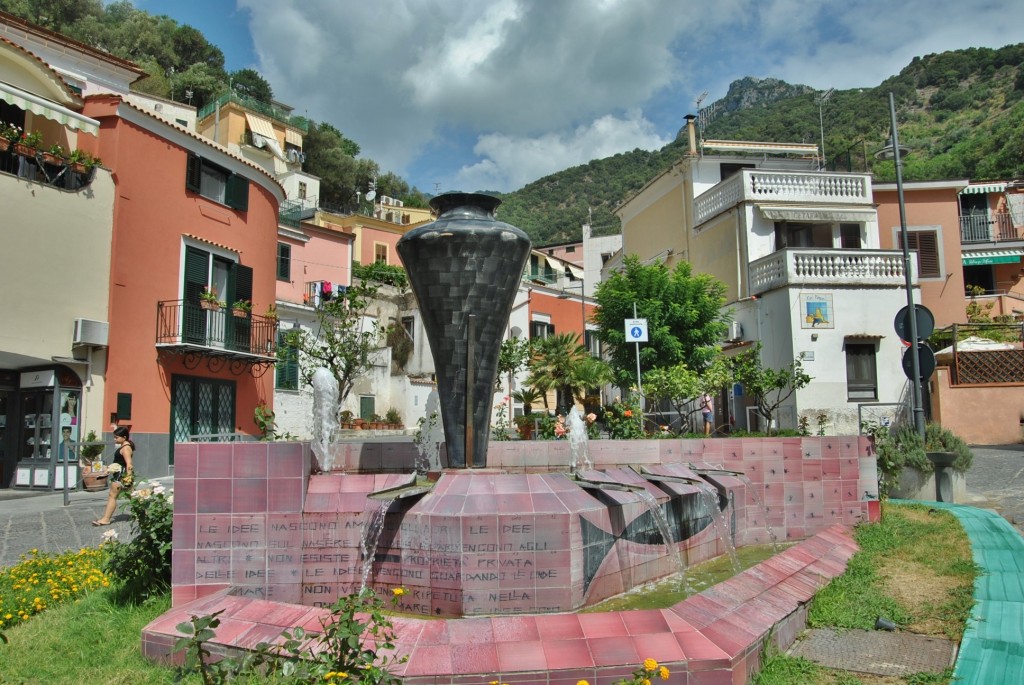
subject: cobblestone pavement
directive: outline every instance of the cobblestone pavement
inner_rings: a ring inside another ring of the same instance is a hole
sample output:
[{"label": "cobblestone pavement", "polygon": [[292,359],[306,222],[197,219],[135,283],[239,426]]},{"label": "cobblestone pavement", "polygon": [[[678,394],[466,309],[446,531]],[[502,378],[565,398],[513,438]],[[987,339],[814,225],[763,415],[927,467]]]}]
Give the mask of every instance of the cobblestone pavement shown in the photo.
[{"label": "cobblestone pavement", "polygon": [[[11,489],[0,490],[0,569],[18,563],[21,555],[36,549],[44,552],[57,553],[95,546],[101,542],[103,533],[111,528],[117,532],[119,540],[126,541],[132,536],[128,515],[118,510],[110,527],[95,527],[90,522],[102,516],[109,492],[69,492],[67,507],[62,492],[42,494]],[[164,485],[171,485],[172,478],[160,479]]]},{"label": "cobblestone pavement", "polygon": [[981,508],[990,508],[997,511],[1020,531],[1024,534],[1024,444],[1003,446],[973,447],[974,463],[967,475],[967,486],[968,501],[962,503]]}]

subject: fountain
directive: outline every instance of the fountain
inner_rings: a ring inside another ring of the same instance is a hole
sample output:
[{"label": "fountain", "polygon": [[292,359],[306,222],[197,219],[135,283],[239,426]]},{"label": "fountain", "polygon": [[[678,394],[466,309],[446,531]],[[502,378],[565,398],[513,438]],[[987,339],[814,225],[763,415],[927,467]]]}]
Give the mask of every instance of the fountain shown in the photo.
[{"label": "fountain", "polygon": [[575,472],[581,465],[583,469],[590,469],[594,467],[590,460],[587,446],[588,441],[586,424],[582,412],[578,407],[573,406],[569,412],[567,422],[571,457],[570,472]]},{"label": "fountain", "polygon": [[[770,638],[784,646],[804,627],[806,603],[819,587],[843,570],[854,549],[848,526],[879,516],[878,502],[860,497],[877,479],[870,441],[865,438],[821,438],[583,441],[575,418],[577,441],[515,441],[489,444],[479,438],[477,402],[490,409],[493,376],[455,367],[469,359],[487,365],[471,344],[479,337],[450,330],[432,341],[438,372],[447,464],[428,487],[416,481],[424,458],[413,443],[329,443],[327,426],[314,443],[192,443],[176,445],[172,609],[143,630],[143,652],[151,658],[168,659],[177,636],[175,626],[190,616],[222,611],[218,651],[244,650],[295,626],[316,627],[327,606],[365,584],[382,594],[403,587],[402,612],[395,620],[397,653],[409,657],[397,673],[409,685],[451,681],[548,682],[603,681],[627,674],[645,658],[656,659],[694,684],[731,681],[758,668],[759,646]],[[748,544],[762,525],[752,489],[769,510],[772,528],[787,540],[803,541],[761,564],[668,609],[587,614],[576,611],[678,571],[681,558],[692,564],[729,553],[731,546]],[[475,325],[465,312],[449,315],[448,329]],[[379,531],[368,531],[366,512],[376,510],[382,519]],[[446,236],[429,232],[430,249],[442,254]],[[511,231],[513,268],[519,268],[518,237]],[[488,267],[474,266],[458,277],[489,275]],[[451,281],[432,263],[428,280]],[[478,384],[481,376],[491,380],[481,401]]]},{"label": "fountain", "polygon": [[313,449],[320,465],[326,472],[332,469],[334,457],[330,450],[338,423],[339,385],[337,380],[329,370],[321,367],[314,371],[311,382],[314,392],[313,417]]}]

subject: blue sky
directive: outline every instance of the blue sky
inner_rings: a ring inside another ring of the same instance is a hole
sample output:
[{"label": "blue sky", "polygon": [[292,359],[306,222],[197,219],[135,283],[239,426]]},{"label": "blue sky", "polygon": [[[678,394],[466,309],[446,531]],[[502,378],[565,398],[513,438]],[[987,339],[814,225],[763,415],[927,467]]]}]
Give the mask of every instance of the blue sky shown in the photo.
[{"label": "blue sky", "polygon": [[731,81],[745,76],[774,77],[820,89],[870,87],[895,74],[916,56],[969,47],[996,47],[1024,41],[1024,3],[1019,0],[810,0],[376,0],[133,0],[137,7],[196,27],[224,51],[228,70],[255,67],[270,83],[277,98],[315,120],[329,122],[362,146],[362,154],[426,192],[488,189],[508,192],[555,171],[636,148],[656,149],[673,139],[701,92],[708,90],[707,104],[724,95]]}]

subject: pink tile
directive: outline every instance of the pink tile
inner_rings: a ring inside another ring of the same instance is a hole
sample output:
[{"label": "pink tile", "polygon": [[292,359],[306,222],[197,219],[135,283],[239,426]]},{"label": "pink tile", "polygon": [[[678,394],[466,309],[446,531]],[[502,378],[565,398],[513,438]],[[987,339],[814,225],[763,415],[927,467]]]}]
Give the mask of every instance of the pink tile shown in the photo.
[{"label": "pink tile", "polygon": [[620,637],[601,637],[588,640],[595,665],[600,666],[612,666],[626,664],[636,665],[642,661],[641,650],[644,638],[633,639]]},{"label": "pink tile", "polygon": [[268,489],[267,510],[273,512],[301,512],[303,507],[303,482],[301,478],[280,478],[270,482]]},{"label": "pink tile", "polygon": [[625,637],[628,633],[619,612],[608,612],[604,613],[591,613],[579,615],[580,623],[585,636],[589,639],[612,637]]},{"label": "pink tile", "polygon": [[405,670],[406,676],[411,675],[445,673],[450,673],[452,668],[452,660],[451,647],[447,645],[424,645],[415,647],[411,654]]},{"label": "pink tile", "polygon": [[196,511],[201,514],[206,513],[230,513],[232,505],[232,482],[230,478],[200,478],[197,482],[197,498]]},{"label": "pink tile", "polygon": [[572,640],[544,640],[541,644],[544,651],[547,667],[553,670],[572,668],[585,668],[595,665],[589,646],[589,641],[581,639]]},{"label": "pink tile", "polygon": [[232,445],[227,443],[205,443],[199,446],[197,477],[201,479],[216,478],[232,478]]},{"label": "pink tile", "polygon": [[496,643],[499,665],[502,672],[530,670],[547,670],[548,666],[543,648],[543,643],[539,641],[521,641],[519,642],[502,642]]},{"label": "pink tile", "polygon": [[450,649],[452,668],[452,673],[496,673],[499,669],[498,651],[496,645],[484,643],[463,644],[451,644]]},{"label": "pink tile", "polygon": [[537,617],[536,624],[540,638],[545,641],[563,639],[577,639],[585,636],[577,614],[556,614]]}]

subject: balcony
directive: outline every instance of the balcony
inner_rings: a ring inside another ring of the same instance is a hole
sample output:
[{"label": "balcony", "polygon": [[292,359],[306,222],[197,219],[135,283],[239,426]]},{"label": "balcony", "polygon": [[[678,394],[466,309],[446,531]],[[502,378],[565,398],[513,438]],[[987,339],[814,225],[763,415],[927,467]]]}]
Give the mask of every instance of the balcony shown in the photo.
[{"label": "balcony", "polygon": [[872,201],[871,180],[868,174],[844,174],[813,172],[776,171],[753,169],[744,169],[716,185],[694,199],[694,226],[699,226],[710,219],[742,202],[751,201],[770,202],[857,205],[870,209]]},{"label": "balcony", "polygon": [[73,165],[67,160],[30,148],[23,152],[12,146],[0,152],[0,172],[11,174],[27,180],[69,191],[76,191],[86,187],[92,182],[96,166],[87,167],[79,165]]},{"label": "balcony", "polygon": [[197,122],[211,115],[220,107],[232,102],[298,129],[304,133],[308,133],[308,123],[305,118],[292,115],[277,107],[239,94],[233,91],[229,91],[204,107],[197,112]]},{"label": "balcony", "polygon": [[248,367],[259,367],[265,370],[275,363],[278,319],[248,313],[243,317],[235,315],[230,308],[208,310],[195,303],[178,300],[158,301],[156,345],[160,352],[184,355],[186,367],[193,368],[205,358],[210,369],[215,371],[229,363],[233,372],[238,373]]},{"label": "balcony", "polygon": [[904,265],[902,251],[892,250],[790,248],[778,251],[751,263],[749,267],[750,294],[755,295],[782,287],[793,286],[833,287],[842,286],[905,287]]},{"label": "balcony", "polygon": [[960,216],[960,235],[962,244],[977,243],[992,243],[1004,241],[1017,241],[1024,240],[1024,225],[1015,226],[1012,216],[1007,212],[995,212],[987,214]]}]

